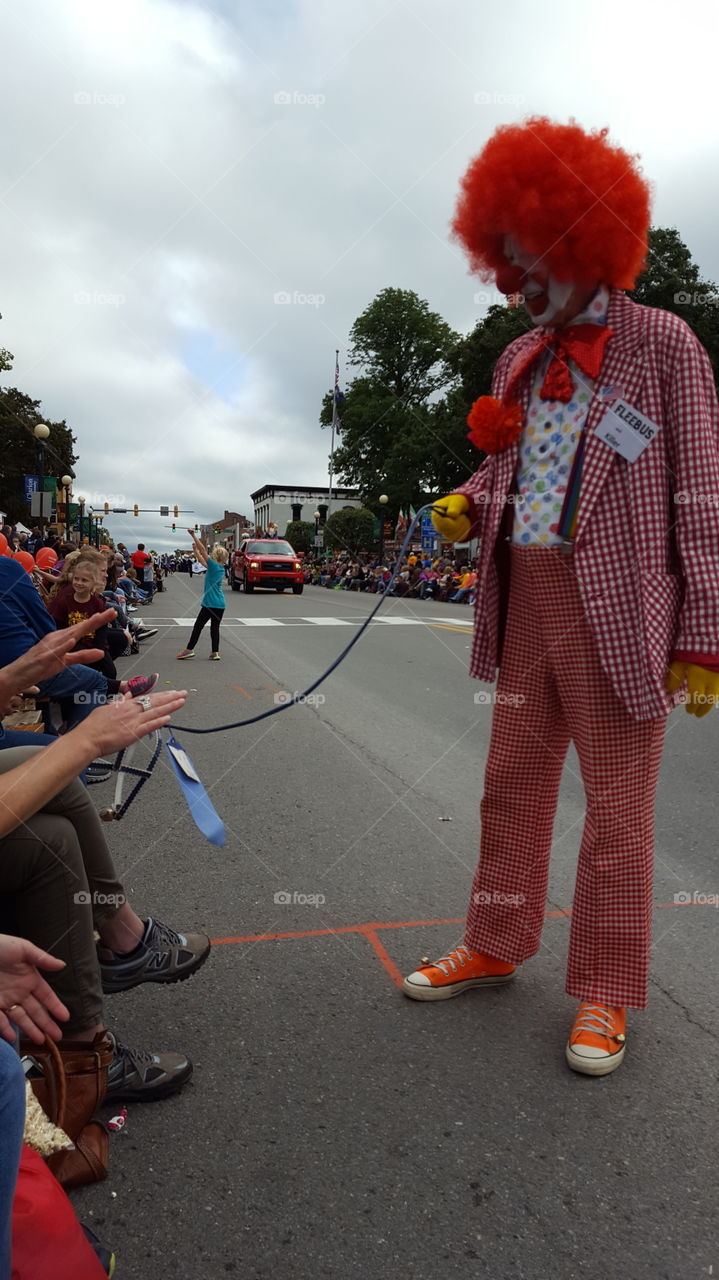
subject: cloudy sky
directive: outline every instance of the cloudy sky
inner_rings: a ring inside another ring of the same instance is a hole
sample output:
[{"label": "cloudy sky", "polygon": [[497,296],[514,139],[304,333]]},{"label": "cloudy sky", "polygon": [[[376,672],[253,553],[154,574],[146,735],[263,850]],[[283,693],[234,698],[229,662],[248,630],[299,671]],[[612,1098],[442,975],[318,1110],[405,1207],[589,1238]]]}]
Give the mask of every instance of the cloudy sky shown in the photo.
[{"label": "cloudy sky", "polygon": [[[321,396],[331,385],[336,347],[343,367],[350,325],[385,285],[413,289],[459,331],[468,332],[488,305],[447,234],[460,175],[497,125],[535,112],[610,128],[614,140],[639,155],[654,186],[654,222],[678,227],[706,278],[719,280],[717,124],[711,57],[719,36],[715,0],[639,1],[435,0],[210,0],[0,0],[3,57],[0,198],[4,266],[0,287],[0,343],[15,353],[13,384],[42,402],[47,418],[65,418],[78,438],[77,493],[118,506],[178,504],[208,522],[229,508],[251,515],[250,492],[265,483],[326,485],[329,438],[317,425]],[[176,542],[160,515],[109,521],[116,539],[166,547]]]}]

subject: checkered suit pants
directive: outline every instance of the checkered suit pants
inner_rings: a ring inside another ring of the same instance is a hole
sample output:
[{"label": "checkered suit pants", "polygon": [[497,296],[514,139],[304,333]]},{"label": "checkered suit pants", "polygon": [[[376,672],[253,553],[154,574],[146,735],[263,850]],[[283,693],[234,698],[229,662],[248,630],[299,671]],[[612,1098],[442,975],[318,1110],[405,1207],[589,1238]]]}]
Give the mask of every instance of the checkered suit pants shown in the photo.
[{"label": "checkered suit pants", "polygon": [[586,798],[586,813],[578,865],[571,922],[566,991],[579,999],[643,1008],[646,1004],[651,939],[654,803],[666,721],[639,722],[631,718],[602,668],[581,601],[571,556],[553,548],[513,546],[508,616],[497,686],[481,813],[480,857],[472,888],[465,940],[471,949],[511,962],[521,962],[539,951],[546,900],[552,835],[563,764],[571,740],[578,754]]}]

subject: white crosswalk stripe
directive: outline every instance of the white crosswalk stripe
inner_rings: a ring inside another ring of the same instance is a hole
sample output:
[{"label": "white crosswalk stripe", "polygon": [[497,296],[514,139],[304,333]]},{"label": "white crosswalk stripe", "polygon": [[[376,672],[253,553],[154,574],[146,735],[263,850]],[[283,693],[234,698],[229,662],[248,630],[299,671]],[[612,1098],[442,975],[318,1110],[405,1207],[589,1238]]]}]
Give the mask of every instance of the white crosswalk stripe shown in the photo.
[{"label": "white crosswalk stripe", "polygon": [[[289,616],[284,618],[258,617],[224,618],[222,626],[228,627],[302,627],[308,629],[314,626],[360,626],[365,620],[364,616],[354,616],[342,618],[320,615],[322,616]],[[419,618],[402,615],[379,616],[373,620],[372,625],[392,626],[431,625],[438,622],[448,624],[471,626],[472,618],[471,611],[460,611],[450,616],[435,616]],[[194,626],[195,618],[175,618],[151,617],[151,625],[159,628],[176,626],[189,627]]]},{"label": "white crosswalk stripe", "polygon": [[284,620],[272,618],[253,617],[232,620],[247,626],[254,627],[262,627],[281,626],[286,625]]},{"label": "white crosswalk stripe", "polygon": [[341,619],[330,617],[321,616],[319,617],[304,617],[302,620],[315,625],[323,625],[327,626],[338,625],[342,626],[355,624],[356,620]]}]

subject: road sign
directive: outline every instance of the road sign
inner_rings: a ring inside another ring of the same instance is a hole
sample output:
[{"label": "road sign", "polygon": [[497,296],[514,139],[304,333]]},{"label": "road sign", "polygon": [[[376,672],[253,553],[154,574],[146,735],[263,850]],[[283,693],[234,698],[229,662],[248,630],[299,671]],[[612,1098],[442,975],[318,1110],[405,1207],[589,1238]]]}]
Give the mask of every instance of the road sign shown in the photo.
[{"label": "road sign", "polygon": [[24,502],[29,505],[32,500],[32,494],[40,489],[39,475],[23,475],[24,495]]},{"label": "road sign", "polygon": [[54,494],[49,492],[41,492],[38,490],[31,494],[31,517],[47,518],[52,517]]},{"label": "road sign", "polygon": [[324,533],[317,533],[314,537],[313,541],[315,547],[322,548],[324,545]]},{"label": "road sign", "polygon": [[165,517],[169,517],[169,506],[160,506],[160,515]]}]

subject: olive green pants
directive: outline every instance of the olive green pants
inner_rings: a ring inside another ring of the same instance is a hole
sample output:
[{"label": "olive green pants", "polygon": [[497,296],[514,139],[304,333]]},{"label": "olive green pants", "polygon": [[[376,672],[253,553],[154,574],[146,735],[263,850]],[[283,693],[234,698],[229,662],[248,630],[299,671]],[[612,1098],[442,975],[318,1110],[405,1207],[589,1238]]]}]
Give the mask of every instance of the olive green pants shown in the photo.
[{"label": "olive green pants", "polygon": [[[63,1025],[63,1034],[69,1037],[103,1022],[101,982],[93,931],[114,914],[125,900],[122,885],[118,880],[100,820],[84,785],[76,779],[45,804],[36,814],[0,840],[0,893],[13,915],[13,933],[31,941],[65,962],[64,970],[44,976],[71,1013],[69,1022]],[[0,749],[0,773],[7,772],[43,748],[30,746]]]}]

